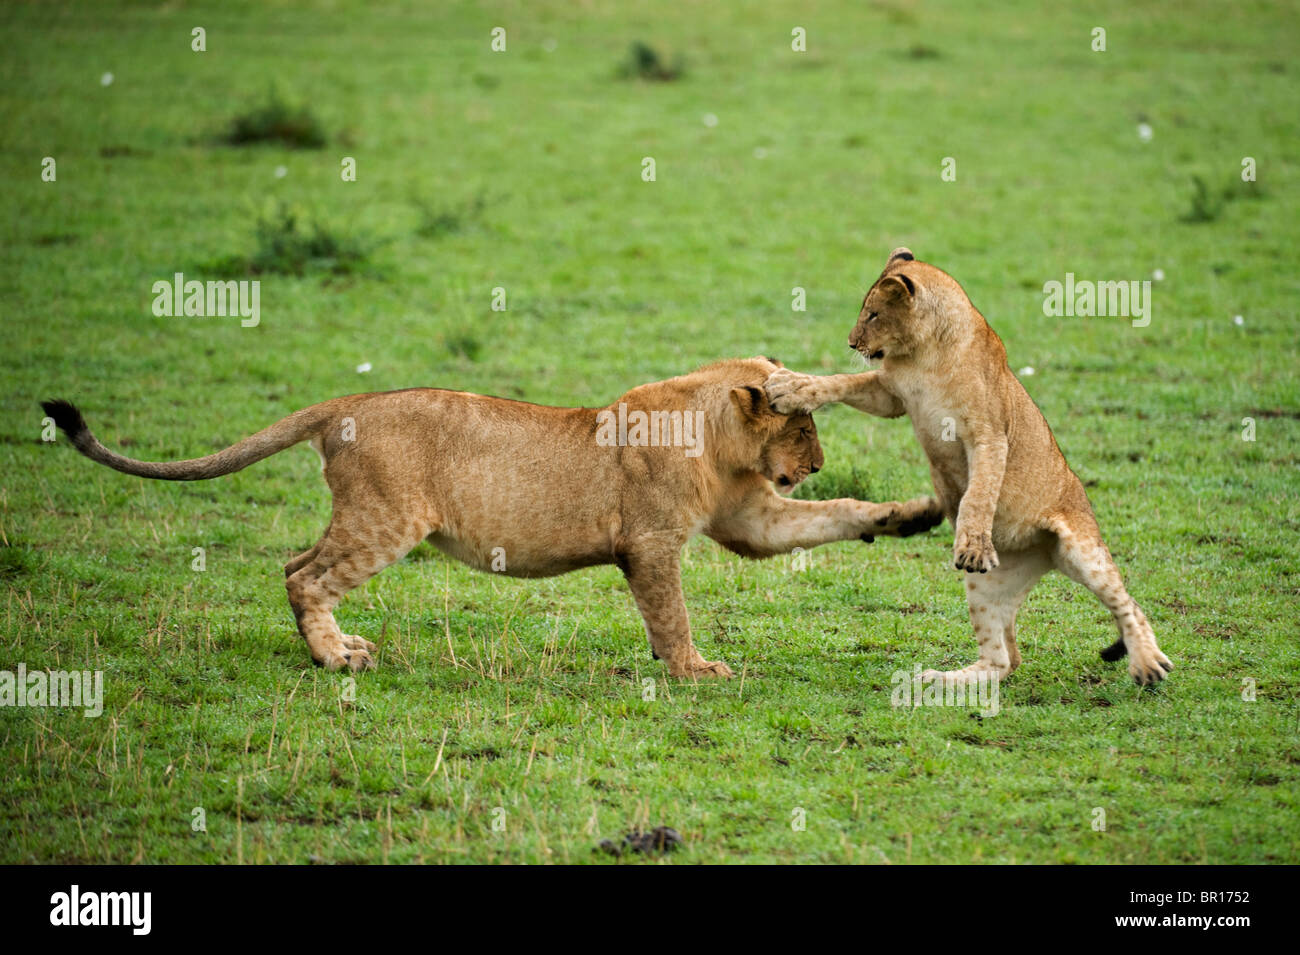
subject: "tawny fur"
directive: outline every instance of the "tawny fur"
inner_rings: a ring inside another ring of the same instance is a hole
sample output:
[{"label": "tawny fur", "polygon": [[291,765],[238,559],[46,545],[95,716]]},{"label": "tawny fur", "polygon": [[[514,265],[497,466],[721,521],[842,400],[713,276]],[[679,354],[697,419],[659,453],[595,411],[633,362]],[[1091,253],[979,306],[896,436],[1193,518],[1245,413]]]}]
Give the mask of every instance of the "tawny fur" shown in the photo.
[{"label": "tawny fur", "polygon": [[341,633],[332,613],[341,598],[426,539],[447,554],[477,568],[520,577],[550,576],[601,563],[621,567],[644,621],[652,650],[675,677],[731,676],[725,662],[704,660],[693,645],[681,584],[679,551],[693,534],[704,533],[743,556],[762,557],[834,541],[913,533],[938,524],[943,516],[932,497],[886,505],[847,499],[820,502],[791,500],[776,494],[773,481],[790,489],[823,464],[814,424],[809,414],[779,415],[771,409],[761,385],[779,365],[765,358],[724,361],[676,378],[635,388],[607,407],[610,411],[703,411],[698,458],[677,447],[602,446],[596,439],[598,409],[549,407],[455,391],[420,389],[342,397],[301,410],[238,444],[202,459],[158,464],[135,461],[109,451],[95,439],[74,407],[62,401],[44,405],[81,453],[121,472],[160,479],[197,480],[230,473],[304,440],[319,451],[333,499],[330,526],[317,544],[285,565],[289,600],[313,661],[330,669],[373,667],[376,645],[360,637]]},{"label": "tawny fur", "polygon": [[962,670],[926,673],[953,684],[988,675],[1001,680],[1021,663],[1015,637],[1015,615],[1028,591],[1052,567],[1089,588],[1113,614],[1121,639],[1102,654],[1107,660],[1130,654],[1129,672],[1140,685],[1159,682],[1173,666],[1158,647],[1146,617],[1128,592],[1102,538],[1083,486],[1067,464],[1044,417],[1009,368],[1004,345],[955,280],[936,267],[916,260],[908,249],[896,249],[867,295],[848,344],[869,359],[881,359],[881,368],[863,373],[817,377],[779,369],[766,384],[768,395],[777,411],[810,413],[826,403],[840,401],[879,417],[909,416],[916,435],[928,457],[935,491],[955,530],[954,565],[965,572],[969,609],[979,647],[979,660]]}]

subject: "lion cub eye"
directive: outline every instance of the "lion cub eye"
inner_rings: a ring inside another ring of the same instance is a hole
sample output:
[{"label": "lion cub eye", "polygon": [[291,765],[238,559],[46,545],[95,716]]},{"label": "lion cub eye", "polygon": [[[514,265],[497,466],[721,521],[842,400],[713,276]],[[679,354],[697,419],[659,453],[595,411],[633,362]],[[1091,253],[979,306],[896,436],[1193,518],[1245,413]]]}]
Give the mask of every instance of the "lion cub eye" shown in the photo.
[{"label": "lion cub eye", "polygon": [[868,314],[868,321],[874,321],[878,316],[878,312],[872,312]]}]

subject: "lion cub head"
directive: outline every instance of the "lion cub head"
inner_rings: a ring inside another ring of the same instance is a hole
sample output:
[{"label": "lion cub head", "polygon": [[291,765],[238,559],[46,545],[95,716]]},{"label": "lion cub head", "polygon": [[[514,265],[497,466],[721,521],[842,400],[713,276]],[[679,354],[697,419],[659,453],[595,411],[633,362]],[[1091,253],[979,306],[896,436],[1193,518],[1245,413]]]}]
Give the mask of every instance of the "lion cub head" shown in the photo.
[{"label": "lion cub head", "polygon": [[773,410],[762,387],[749,385],[732,389],[730,398],[740,414],[741,426],[748,441],[749,451],[757,457],[752,466],[775,485],[781,493],[789,493],[808,476],[819,471],[825,461],[811,414],[782,415]]},{"label": "lion cub head", "polygon": [[915,260],[911,250],[900,248],[893,251],[880,277],[867,293],[856,324],[849,338],[849,345],[868,359],[906,359],[926,352],[950,338],[974,310],[959,284],[939,268]]}]

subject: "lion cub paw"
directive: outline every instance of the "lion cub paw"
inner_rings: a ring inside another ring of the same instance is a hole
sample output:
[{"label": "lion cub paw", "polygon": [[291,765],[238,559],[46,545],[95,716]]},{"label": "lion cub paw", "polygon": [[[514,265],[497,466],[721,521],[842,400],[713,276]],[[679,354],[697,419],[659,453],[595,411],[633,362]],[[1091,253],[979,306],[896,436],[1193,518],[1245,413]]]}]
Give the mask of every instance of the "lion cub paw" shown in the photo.
[{"label": "lion cub paw", "polygon": [[1138,685],[1147,686],[1161,682],[1173,668],[1171,661],[1157,648],[1145,653],[1131,655],[1128,671]]},{"label": "lion cub paw", "polygon": [[944,515],[938,501],[932,497],[921,497],[906,502],[875,505],[876,509],[868,523],[868,529],[860,536],[863,541],[871,543],[876,535],[887,535],[906,537],[928,530],[942,522]]},{"label": "lion cub paw", "polygon": [[921,683],[936,683],[942,686],[955,686],[972,685],[989,682],[999,682],[1010,672],[1009,668],[999,667],[991,663],[978,662],[957,670],[943,671],[928,669],[921,673]]},{"label": "lion cub paw", "polygon": [[369,646],[352,647],[347,644],[348,638],[345,636],[342,642],[336,647],[328,649],[319,658],[313,657],[313,662],[329,671],[337,671],[345,669],[355,672],[374,669],[376,664],[371,654],[371,649],[376,649],[373,644],[356,637],[351,638]]},{"label": "lion cub paw", "polygon": [[364,650],[371,654],[377,653],[378,649],[377,645],[359,636],[347,634],[342,634],[342,640],[344,647],[354,650]]},{"label": "lion cub paw", "polygon": [[701,659],[692,665],[686,672],[672,675],[685,679],[697,680],[710,679],[733,679],[734,673],[726,663],[719,661],[705,661]]},{"label": "lion cub paw", "polygon": [[972,573],[986,573],[999,566],[999,560],[991,539],[991,534],[972,534],[959,530],[954,545],[954,564],[957,569]]},{"label": "lion cub paw", "polygon": [[810,413],[823,405],[826,401],[818,396],[818,377],[793,372],[785,368],[781,368],[771,374],[763,385],[774,411],[780,414]]}]

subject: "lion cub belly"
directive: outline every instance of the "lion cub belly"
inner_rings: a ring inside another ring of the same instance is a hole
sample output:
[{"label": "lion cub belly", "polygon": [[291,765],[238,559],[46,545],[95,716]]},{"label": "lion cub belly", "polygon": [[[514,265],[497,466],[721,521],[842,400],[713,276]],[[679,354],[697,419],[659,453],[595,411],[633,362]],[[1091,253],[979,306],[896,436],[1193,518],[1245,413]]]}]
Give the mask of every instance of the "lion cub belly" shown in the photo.
[{"label": "lion cub belly", "polygon": [[428,536],[429,542],[445,554],[478,570],[522,578],[534,578],[555,576],[586,567],[612,562],[610,557],[591,550],[580,553],[537,546],[536,542],[520,543],[516,540],[503,539],[495,543],[482,540],[465,540],[440,532]]},{"label": "lion cub belly", "polygon": [[460,508],[454,506],[445,509],[438,529],[428,537],[429,542],[446,554],[479,570],[517,577],[546,577],[613,561],[613,549],[610,530],[580,508],[566,509],[561,506],[540,509],[535,502],[513,502],[506,498],[485,506]]}]

